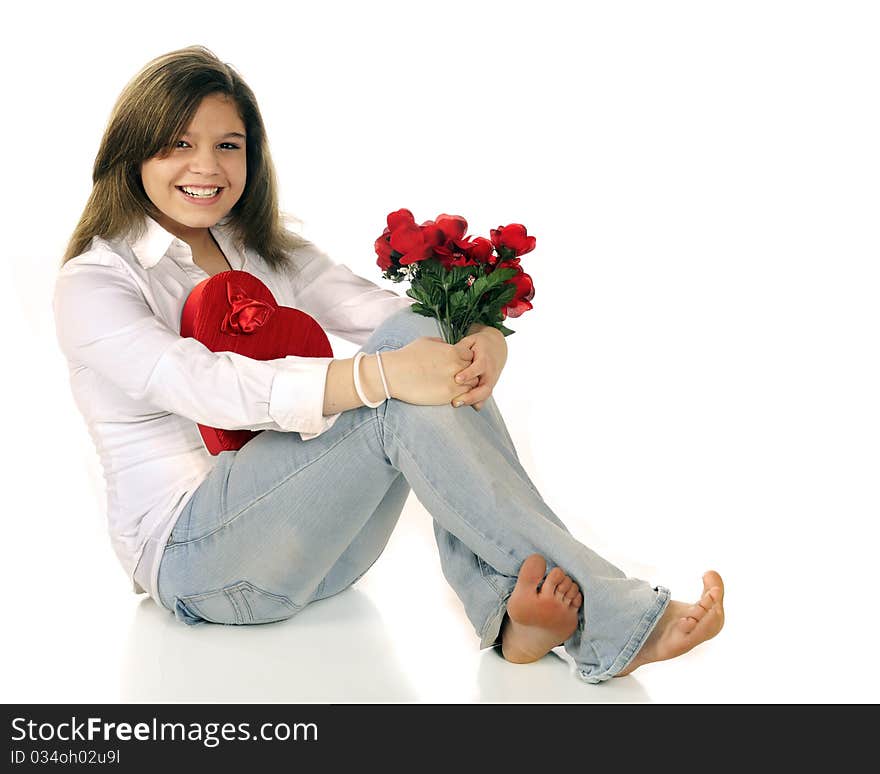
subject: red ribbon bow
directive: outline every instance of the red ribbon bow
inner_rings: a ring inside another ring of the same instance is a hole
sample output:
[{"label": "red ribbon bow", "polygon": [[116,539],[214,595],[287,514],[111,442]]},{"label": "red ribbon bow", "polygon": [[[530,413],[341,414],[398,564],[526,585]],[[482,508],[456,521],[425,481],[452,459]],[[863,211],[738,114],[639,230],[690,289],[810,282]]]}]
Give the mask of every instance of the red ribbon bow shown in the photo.
[{"label": "red ribbon bow", "polygon": [[247,334],[252,333],[264,325],[275,310],[271,305],[261,301],[247,297],[242,289],[231,282],[227,282],[227,294],[231,309],[226,314],[221,324],[221,331],[232,335]]}]

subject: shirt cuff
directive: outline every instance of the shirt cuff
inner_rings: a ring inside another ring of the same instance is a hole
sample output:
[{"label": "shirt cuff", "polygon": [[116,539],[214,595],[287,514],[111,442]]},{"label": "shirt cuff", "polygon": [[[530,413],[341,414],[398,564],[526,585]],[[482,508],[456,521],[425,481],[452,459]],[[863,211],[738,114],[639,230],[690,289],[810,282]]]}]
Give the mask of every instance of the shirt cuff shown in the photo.
[{"label": "shirt cuff", "polygon": [[308,441],[320,435],[333,426],[336,420],[340,415],[339,413],[323,417],[322,418],[323,422],[321,428],[315,432],[300,432],[300,435],[303,441]]},{"label": "shirt cuff", "polygon": [[320,435],[332,425],[340,414],[323,416],[323,407],[327,373],[332,357],[321,358],[317,357],[288,356],[277,362],[277,372],[273,378],[268,411],[271,418],[282,430],[299,432],[304,441]]}]

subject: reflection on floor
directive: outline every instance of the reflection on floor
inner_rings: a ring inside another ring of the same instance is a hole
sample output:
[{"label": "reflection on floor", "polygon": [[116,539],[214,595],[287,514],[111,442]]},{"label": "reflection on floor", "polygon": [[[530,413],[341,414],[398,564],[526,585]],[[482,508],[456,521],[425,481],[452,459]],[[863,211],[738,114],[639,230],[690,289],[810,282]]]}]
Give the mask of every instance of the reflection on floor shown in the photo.
[{"label": "reflection on floor", "polygon": [[16,597],[23,632],[12,646],[23,669],[9,671],[5,701],[91,702],[532,703],[726,701],[737,682],[735,671],[724,679],[721,638],[675,662],[649,666],[635,675],[594,686],[579,680],[570,657],[559,647],[535,665],[510,665],[496,649],[481,650],[457,598],[444,580],[435,553],[430,518],[419,502],[411,496],[385,553],[357,585],[332,598],[315,603],[288,621],[260,626],[185,626],[146,597],[129,594],[114,559],[103,550],[93,563],[80,566],[86,586],[62,604],[30,606],[24,597]]}]

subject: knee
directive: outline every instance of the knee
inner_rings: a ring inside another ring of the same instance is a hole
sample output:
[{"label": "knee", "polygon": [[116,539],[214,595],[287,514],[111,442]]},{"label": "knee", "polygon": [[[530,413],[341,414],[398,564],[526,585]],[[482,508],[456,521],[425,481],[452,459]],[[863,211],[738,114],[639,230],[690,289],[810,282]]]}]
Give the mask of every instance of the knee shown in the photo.
[{"label": "knee", "polygon": [[408,307],[397,311],[379,325],[362,349],[366,352],[374,352],[378,349],[399,349],[414,340],[423,337],[442,337],[442,332],[436,319],[415,313]]}]

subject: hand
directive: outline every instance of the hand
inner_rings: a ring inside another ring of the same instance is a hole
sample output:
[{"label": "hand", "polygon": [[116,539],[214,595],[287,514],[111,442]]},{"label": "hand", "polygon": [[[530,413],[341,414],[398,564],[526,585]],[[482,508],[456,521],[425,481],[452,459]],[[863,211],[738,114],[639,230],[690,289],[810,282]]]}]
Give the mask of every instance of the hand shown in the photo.
[{"label": "hand", "polygon": [[462,392],[462,388],[477,386],[478,378],[472,378],[465,384],[456,384],[454,376],[471,363],[474,355],[469,345],[460,342],[454,346],[449,344],[439,337],[421,337],[396,350],[390,350],[381,354],[392,396],[405,402],[420,405],[442,405],[450,402]]},{"label": "hand", "polygon": [[[496,328],[487,326],[461,339],[456,346],[467,345],[473,353],[472,363],[456,375],[456,379],[462,378],[461,386],[472,386],[468,391],[455,398],[453,405],[460,400],[463,405],[472,405],[476,410],[480,410],[485,402],[491,395],[507,359],[507,347],[505,336]],[[476,378],[478,384],[472,385]]]}]

